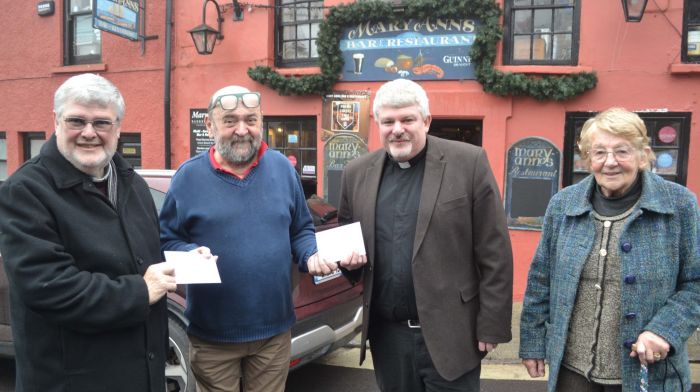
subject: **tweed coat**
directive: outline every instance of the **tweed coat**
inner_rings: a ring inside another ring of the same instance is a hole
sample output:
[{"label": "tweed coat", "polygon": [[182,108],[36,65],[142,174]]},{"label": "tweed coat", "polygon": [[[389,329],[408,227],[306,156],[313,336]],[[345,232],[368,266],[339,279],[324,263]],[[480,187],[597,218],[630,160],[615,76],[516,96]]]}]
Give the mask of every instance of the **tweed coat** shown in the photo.
[{"label": "tweed coat", "polygon": [[[512,278],[512,252],[500,194],[484,151],[476,146],[428,136],[426,159],[413,248],[412,271],[418,314],[427,348],[439,374],[446,379],[453,380],[477,366],[484,354],[479,351],[477,341],[496,343],[508,342],[511,338]],[[344,171],[341,182],[341,198],[338,215],[341,222],[360,222],[369,262],[364,268],[364,309],[362,330],[360,364],[364,360],[366,349],[373,284],[373,268],[375,249],[375,219],[376,201],[386,153],[383,149],[362,156],[349,163]]]},{"label": "tweed coat", "polygon": [[16,392],[151,392],[165,390],[165,357],[168,345],[166,298],[149,307],[147,287],[142,276],[150,264],[160,261],[159,229],[155,207],[146,184],[119,154],[114,156],[118,180],[116,207],[96,188],[89,176],[79,171],[60,154],[53,135],[43,146],[40,154],[23,165],[0,188],[0,246],[10,286],[11,321],[16,355]]},{"label": "tweed coat", "polygon": [[[680,379],[686,391],[691,388],[686,341],[700,322],[700,232],[698,207],[696,197],[684,187],[668,181],[648,171],[642,171],[643,183],[640,199],[620,237],[620,244],[627,244],[620,253],[621,314],[619,344],[623,346],[621,362],[623,391],[637,391],[639,383],[639,360],[629,357],[630,347],[642,331],[650,331],[664,338],[672,346],[667,360],[649,366],[649,391],[663,391],[673,391],[681,391]],[[520,358],[545,358],[549,363],[549,392],[554,391],[562,362],[572,310],[582,269],[593,245],[595,233],[590,197],[596,183],[592,175],[579,183],[566,188],[553,197],[546,212],[542,235],[530,269],[521,318]]]}]

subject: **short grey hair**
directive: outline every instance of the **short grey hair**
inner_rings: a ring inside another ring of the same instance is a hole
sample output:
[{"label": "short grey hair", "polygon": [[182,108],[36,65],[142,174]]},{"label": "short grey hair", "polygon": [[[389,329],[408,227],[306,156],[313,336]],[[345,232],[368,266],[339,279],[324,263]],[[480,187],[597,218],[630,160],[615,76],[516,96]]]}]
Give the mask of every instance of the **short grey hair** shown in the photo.
[{"label": "short grey hair", "polygon": [[66,80],[56,91],[54,95],[54,111],[57,117],[61,117],[66,104],[73,102],[82,105],[96,105],[102,107],[111,107],[116,110],[117,118],[117,122],[124,118],[125,105],[123,97],[115,85],[105,78],[96,74],[87,73],[74,76]]},{"label": "short grey hair", "polygon": [[416,82],[406,79],[399,78],[386,83],[381,86],[377,92],[375,98],[373,105],[373,110],[375,121],[378,121],[379,115],[379,111],[382,107],[401,108],[414,105],[418,106],[421,114],[424,119],[430,115],[429,106],[429,101],[425,90]]}]

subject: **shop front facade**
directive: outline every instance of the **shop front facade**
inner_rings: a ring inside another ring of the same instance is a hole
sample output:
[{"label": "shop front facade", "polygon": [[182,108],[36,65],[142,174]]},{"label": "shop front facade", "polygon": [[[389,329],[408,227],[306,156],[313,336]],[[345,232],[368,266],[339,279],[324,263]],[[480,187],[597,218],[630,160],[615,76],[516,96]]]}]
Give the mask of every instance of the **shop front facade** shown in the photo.
[{"label": "shop front facade", "polygon": [[[620,2],[585,2],[581,0],[474,0],[474,11],[455,8],[453,15],[432,16],[396,2],[370,11],[343,5],[347,23],[335,27],[337,52],[328,48],[323,34],[331,7],[341,6],[341,1],[253,0],[246,2],[220,2],[221,34],[210,55],[198,55],[188,30],[202,23],[202,4],[207,24],[219,30],[215,2],[141,1],[136,21],[142,25],[136,40],[91,28],[93,10],[109,2],[122,7],[128,2],[106,0],[54,0],[54,14],[41,16],[37,4],[10,3],[0,19],[19,39],[3,39],[0,46],[5,54],[0,61],[0,177],[5,178],[37,151],[43,141],[53,133],[52,94],[64,79],[79,72],[97,72],[111,79],[123,92],[127,106],[119,149],[136,166],[146,168],[175,168],[193,155],[206,150],[211,145],[202,122],[211,93],[234,83],[262,93],[263,133],[267,143],[287,156],[307,183],[316,183],[316,193],[336,203],[342,167],[355,156],[381,148],[371,109],[374,94],[384,81],[400,77],[417,80],[429,94],[433,135],[484,147],[504,199],[515,256],[515,299],[522,299],[529,264],[540,236],[541,217],[551,194],[587,175],[576,150],[576,135],[586,118],[615,105],[637,112],[644,118],[657,159],[654,171],[700,194],[700,5],[691,0],[649,1],[640,23],[626,22]],[[334,66],[341,58],[343,65],[330,88],[320,91],[308,80]],[[480,35],[487,36],[495,57],[491,63],[471,51]],[[488,2],[499,7],[503,15],[496,20],[504,36],[493,38]],[[422,0],[412,2],[424,7],[450,3]],[[489,80],[480,79],[479,67],[487,65]],[[274,77],[299,79],[297,85]]]}]

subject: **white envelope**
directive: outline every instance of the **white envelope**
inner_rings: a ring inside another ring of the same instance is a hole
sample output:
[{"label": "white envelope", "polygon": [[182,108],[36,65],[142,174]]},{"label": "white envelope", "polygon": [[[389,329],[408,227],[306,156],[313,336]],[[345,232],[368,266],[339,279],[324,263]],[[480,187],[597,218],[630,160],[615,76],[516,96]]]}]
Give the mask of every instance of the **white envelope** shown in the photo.
[{"label": "white envelope", "polygon": [[167,263],[171,265],[175,268],[176,284],[222,283],[216,263],[218,257],[214,256],[208,259],[196,252],[169,251],[165,251],[164,255]]},{"label": "white envelope", "polygon": [[351,224],[341,226],[316,233],[317,248],[320,256],[328,261],[340,261],[346,257],[354,251],[361,255],[366,254],[360,223],[356,222]]}]

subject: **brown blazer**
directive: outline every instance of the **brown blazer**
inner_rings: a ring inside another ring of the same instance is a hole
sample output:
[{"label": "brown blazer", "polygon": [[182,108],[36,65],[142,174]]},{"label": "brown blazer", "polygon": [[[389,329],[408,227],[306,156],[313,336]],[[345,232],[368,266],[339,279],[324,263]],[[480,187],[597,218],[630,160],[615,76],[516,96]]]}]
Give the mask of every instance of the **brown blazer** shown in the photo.
[{"label": "brown blazer", "polygon": [[[501,343],[511,341],[512,279],[513,271],[511,246],[503,206],[498,188],[484,151],[478,147],[428,136],[425,172],[422,186],[413,251],[412,270],[418,313],[427,347],[437,370],[444,379],[453,380],[479,365],[483,355],[478,349],[478,342]],[[355,159],[346,166],[342,176],[339,215],[341,222],[361,222],[368,260],[364,268],[364,303],[360,363],[364,362],[373,284],[373,266],[375,250],[375,217],[376,199],[386,154],[383,148]]]}]

